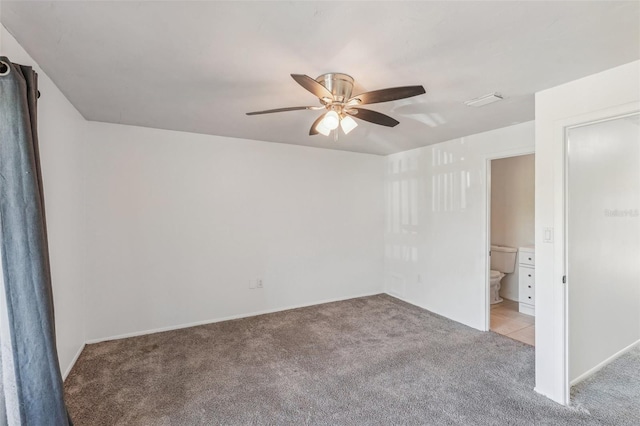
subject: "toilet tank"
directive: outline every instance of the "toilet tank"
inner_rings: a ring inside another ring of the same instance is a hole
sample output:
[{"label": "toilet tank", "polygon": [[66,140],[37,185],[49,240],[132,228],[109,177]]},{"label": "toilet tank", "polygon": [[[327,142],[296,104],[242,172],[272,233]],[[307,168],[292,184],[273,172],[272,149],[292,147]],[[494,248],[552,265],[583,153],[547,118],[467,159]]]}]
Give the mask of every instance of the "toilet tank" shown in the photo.
[{"label": "toilet tank", "polygon": [[515,269],[517,249],[512,247],[492,245],[491,248],[491,260],[490,264],[492,270],[496,270],[505,273],[512,273]]}]

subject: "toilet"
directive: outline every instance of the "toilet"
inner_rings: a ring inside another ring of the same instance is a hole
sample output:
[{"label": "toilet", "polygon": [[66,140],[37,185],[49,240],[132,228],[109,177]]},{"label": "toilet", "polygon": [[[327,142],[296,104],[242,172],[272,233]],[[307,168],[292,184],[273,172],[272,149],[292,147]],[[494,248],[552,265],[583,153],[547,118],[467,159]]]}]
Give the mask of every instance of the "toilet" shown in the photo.
[{"label": "toilet", "polygon": [[512,247],[493,245],[491,246],[490,267],[491,265],[490,277],[490,303],[493,304],[499,303],[504,300],[499,296],[500,284],[505,275],[509,273],[513,273],[515,269],[517,249]]}]

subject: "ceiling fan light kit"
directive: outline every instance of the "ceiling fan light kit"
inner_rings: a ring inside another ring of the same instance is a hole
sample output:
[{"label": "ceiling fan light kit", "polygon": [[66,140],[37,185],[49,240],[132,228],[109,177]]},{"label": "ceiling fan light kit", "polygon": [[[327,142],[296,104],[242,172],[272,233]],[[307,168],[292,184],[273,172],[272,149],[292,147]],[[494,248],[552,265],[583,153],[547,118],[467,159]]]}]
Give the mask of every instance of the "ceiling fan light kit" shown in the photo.
[{"label": "ceiling fan light kit", "polygon": [[331,130],[335,130],[338,126],[340,122],[340,118],[337,112],[336,112],[332,110],[328,112],[327,112],[324,117],[321,123],[323,126]]},{"label": "ceiling fan light kit", "polygon": [[346,116],[341,119],[340,125],[342,129],[345,134],[349,134],[352,130],[356,128],[358,124],[357,123],[354,119],[349,116]]},{"label": "ceiling fan light kit", "polygon": [[289,107],[260,111],[250,112],[246,115],[255,115],[298,110],[328,110],[324,114],[317,118],[310,128],[309,135],[321,134],[327,136],[333,131],[337,131],[339,126],[346,135],[359,125],[352,117],[372,123],[389,127],[395,127],[399,122],[391,117],[373,110],[359,108],[363,105],[392,101],[420,95],[426,93],[424,86],[408,86],[384,89],[363,93],[352,97],[354,80],[351,76],[341,73],[326,73],[314,79],[306,75],[298,74],[291,74],[292,78],[307,90],[318,98],[321,106],[311,106]]},{"label": "ceiling fan light kit", "polygon": [[316,132],[325,136],[329,136],[332,130],[332,129],[329,128],[325,126],[323,120],[324,116],[322,116],[322,119],[318,121],[316,125],[315,126],[315,130]]}]

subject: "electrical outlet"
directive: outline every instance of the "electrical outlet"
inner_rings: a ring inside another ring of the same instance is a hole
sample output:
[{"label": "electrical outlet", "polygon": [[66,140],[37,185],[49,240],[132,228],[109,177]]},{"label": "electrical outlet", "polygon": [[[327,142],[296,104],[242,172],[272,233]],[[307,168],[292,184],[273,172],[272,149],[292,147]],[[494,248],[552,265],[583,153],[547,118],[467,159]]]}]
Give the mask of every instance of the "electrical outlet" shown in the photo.
[{"label": "electrical outlet", "polygon": [[257,284],[256,280],[252,279],[250,280],[249,281],[249,289],[255,289],[257,285]]},{"label": "electrical outlet", "polygon": [[256,282],[256,287],[259,288],[263,288],[263,280],[261,279],[257,279]]}]

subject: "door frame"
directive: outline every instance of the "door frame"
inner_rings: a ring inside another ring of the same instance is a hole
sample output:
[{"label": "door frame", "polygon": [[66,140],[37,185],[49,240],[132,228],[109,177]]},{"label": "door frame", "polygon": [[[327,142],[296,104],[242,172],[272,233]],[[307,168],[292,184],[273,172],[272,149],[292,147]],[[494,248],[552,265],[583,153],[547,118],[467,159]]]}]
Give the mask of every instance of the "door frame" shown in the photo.
[{"label": "door frame", "polygon": [[486,189],[485,194],[486,210],[485,214],[486,218],[485,223],[485,251],[484,256],[485,260],[484,305],[484,331],[490,331],[490,258],[491,236],[491,163],[494,160],[516,157],[526,155],[535,154],[535,148],[524,147],[516,149],[494,153],[485,156],[485,169]]},{"label": "door frame", "polygon": [[[571,129],[613,120],[640,113],[640,102],[629,103],[573,117],[556,123],[556,135],[560,136],[561,131],[563,153],[562,190],[562,243],[557,245],[561,253],[559,253],[562,259],[561,277],[556,277],[563,283],[562,296],[563,311],[561,316],[556,318],[556,325],[563,335],[563,385],[564,405],[570,405],[571,381],[569,375],[570,352],[569,295],[570,278],[568,258],[569,250],[569,222],[568,218],[569,212],[569,143],[568,134]],[[556,260],[559,254],[556,253]]]}]

